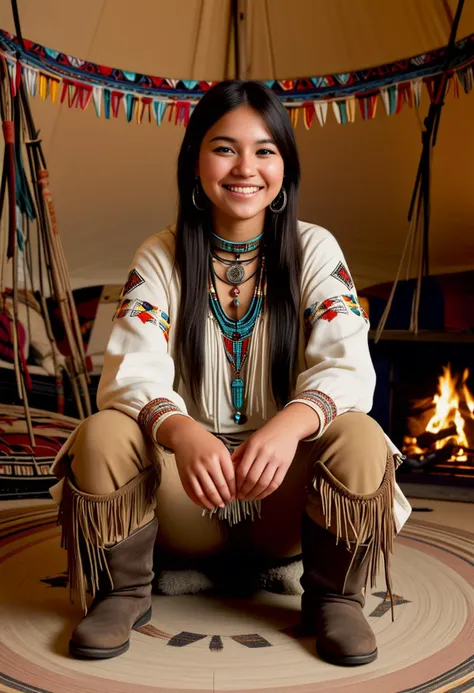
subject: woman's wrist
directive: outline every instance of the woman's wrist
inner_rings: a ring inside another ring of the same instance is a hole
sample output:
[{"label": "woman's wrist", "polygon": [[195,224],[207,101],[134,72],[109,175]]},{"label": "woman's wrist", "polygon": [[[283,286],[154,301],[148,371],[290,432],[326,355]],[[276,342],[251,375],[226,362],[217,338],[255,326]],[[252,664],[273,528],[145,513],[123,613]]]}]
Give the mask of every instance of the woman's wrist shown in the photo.
[{"label": "woman's wrist", "polygon": [[199,425],[198,423],[189,417],[183,414],[174,414],[164,420],[159,427],[156,433],[156,439],[158,443],[164,447],[174,451],[179,441],[192,430],[196,430]]},{"label": "woman's wrist", "polygon": [[300,441],[316,434],[320,427],[320,420],[318,415],[312,408],[305,404],[300,402],[295,402],[288,405],[273,418],[278,421],[278,425],[283,425],[289,428],[298,440]]}]

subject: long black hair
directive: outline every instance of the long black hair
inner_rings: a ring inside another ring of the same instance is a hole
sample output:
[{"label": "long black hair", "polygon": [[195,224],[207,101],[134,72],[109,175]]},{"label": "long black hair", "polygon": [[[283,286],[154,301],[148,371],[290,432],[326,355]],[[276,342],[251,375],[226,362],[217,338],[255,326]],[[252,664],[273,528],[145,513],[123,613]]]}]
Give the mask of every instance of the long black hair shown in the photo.
[{"label": "long black hair", "polygon": [[[266,308],[269,312],[269,339],[272,393],[278,406],[283,406],[288,400],[295,381],[298,351],[301,262],[301,250],[297,227],[297,195],[300,177],[300,166],[292,124],[284,107],[270,89],[263,82],[249,81],[225,81],[211,88],[198,103],[189,121],[178,157],[178,207],[176,253],[175,258],[181,281],[181,294],[179,316],[177,322],[177,363],[183,379],[196,403],[199,403],[204,364],[204,338],[208,305],[208,261],[210,249],[210,233],[213,227],[210,205],[203,211],[198,211],[191,200],[196,183],[195,172],[198,164],[201,144],[208,130],[228,112],[244,104],[254,109],[263,119],[284,161],[284,185],[287,195],[287,205],[283,212],[275,215],[267,207],[264,225],[264,244],[266,261],[267,285]],[[197,200],[199,207],[203,206],[202,194]]]}]

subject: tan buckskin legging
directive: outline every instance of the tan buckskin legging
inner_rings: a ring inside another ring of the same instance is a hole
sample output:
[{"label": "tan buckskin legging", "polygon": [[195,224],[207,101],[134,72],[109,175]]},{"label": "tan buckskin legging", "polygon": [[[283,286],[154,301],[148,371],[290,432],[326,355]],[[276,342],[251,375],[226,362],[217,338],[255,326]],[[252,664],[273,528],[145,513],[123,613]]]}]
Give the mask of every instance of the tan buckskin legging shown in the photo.
[{"label": "tan buckskin legging", "polygon": [[173,455],[164,453],[144,436],[135,420],[117,410],[104,410],[93,415],[81,423],[60,452],[55,464],[55,472],[60,478],[66,476],[82,496],[81,500],[87,505],[88,496],[112,496],[135,479],[154,463],[161,478],[156,495],[156,509],[148,504],[146,515],[131,522],[130,531],[150,521],[155,511],[159,521],[158,544],[172,554],[187,556],[205,556],[219,552],[227,546],[230,535],[236,544],[271,557],[289,557],[300,553],[301,518],[304,508],[314,521],[325,526],[325,518],[333,517],[329,530],[348,539],[348,526],[360,530],[359,541],[380,531],[380,524],[392,523],[394,466],[382,429],[368,415],[350,412],[337,417],[317,441],[300,444],[291,466],[280,488],[262,501],[261,518],[242,522],[230,528],[227,522],[208,517],[188,498],[181,484]]}]

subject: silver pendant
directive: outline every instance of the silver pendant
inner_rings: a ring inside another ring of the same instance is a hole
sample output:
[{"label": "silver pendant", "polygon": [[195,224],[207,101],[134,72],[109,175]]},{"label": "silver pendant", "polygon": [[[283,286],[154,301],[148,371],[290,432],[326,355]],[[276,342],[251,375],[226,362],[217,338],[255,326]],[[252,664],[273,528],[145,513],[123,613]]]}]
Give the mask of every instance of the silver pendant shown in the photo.
[{"label": "silver pendant", "polygon": [[227,269],[226,274],[227,280],[232,284],[241,284],[245,277],[245,270],[240,264],[236,264],[231,266]]}]

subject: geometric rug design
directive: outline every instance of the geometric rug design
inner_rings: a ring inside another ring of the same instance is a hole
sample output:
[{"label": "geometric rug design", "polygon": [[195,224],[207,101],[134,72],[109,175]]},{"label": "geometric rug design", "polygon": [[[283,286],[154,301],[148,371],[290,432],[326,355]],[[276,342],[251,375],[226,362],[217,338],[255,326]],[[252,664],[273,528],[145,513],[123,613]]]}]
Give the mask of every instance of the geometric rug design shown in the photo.
[{"label": "geometric rug design", "polygon": [[0,691],[38,693],[168,693],[209,693],[216,691],[283,693],[458,693],[474,689],[474,534],[449,524],[426,521],[413,514],[396,542],[392,570],[395,599],[395,620],[393,624],[381,581],[367,598],[365,613],[378,639],[379,657],[373,664],[355,668],[334,667],[316,658],[313,638],[298,637],[299,597],[258,592],[251,598],[224,598],[205,593],[172,597],[154,595],[152,621],[132,634],[130,650],[119,658],[94,662],[75,660],[68,656],[68,636],[81,614],[79,604],[70,605],[65,573],[65,553],[60,549],[55,504],[26,508],[0,509]]},{"label": "geometric rug design", "polygon": [[35,443],[32,447],[23,407],[14,405],[0,404],[0,498],[11,499],[26,497],[31,498],[43,496],[50,499],[48,490],[56,481],[50,470],[52,463],[64,443],[79,424],[79,420],[56,413],[30,408],[30,414]]}]

